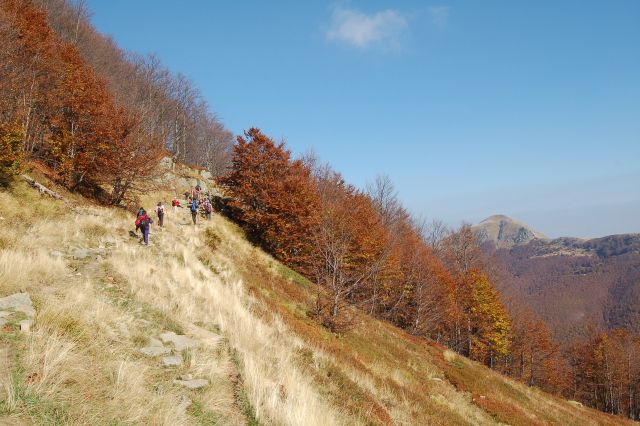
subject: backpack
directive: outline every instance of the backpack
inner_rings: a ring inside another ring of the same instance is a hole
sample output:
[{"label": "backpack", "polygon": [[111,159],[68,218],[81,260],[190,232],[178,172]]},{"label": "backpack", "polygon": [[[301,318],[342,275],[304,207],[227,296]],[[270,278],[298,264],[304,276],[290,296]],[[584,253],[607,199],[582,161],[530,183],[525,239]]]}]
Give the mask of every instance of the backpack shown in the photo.
[{"label": "backpack", "polygon": [[139,220],[139,228],[143,229],[147,227],[148,223],[146,217],[145,219],[144,217]]}]

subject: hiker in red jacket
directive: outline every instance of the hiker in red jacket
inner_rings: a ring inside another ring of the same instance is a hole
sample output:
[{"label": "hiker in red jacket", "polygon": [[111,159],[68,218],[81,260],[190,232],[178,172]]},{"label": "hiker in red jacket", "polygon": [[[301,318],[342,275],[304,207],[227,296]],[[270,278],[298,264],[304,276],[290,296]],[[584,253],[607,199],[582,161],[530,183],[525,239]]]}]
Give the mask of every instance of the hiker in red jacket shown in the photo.
[{"label": "hiker in red jacket", "polygon": [[172,210],[174,213],[176,212],[178,207],[180,207],[180,203],[175,196],[172,201]]},{"label": "hiker in red jacket", "polygon": [[135,222],[136,228],[140,228],[142,232],[143,236],[144,245],[148,245],[148,241],[149,231],[150,226],[153,222],[151,218],[150,218],[145,210],[141,208],[141,212]]}]

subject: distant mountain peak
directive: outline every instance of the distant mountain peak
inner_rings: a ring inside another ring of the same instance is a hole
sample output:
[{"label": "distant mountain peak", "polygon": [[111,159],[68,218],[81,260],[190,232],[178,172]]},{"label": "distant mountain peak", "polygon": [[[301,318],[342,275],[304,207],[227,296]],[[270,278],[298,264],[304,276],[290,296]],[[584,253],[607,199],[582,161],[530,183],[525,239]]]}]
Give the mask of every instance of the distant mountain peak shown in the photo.
[{"label": "distant mountain peak", "polygon": [[498,214],[487,218],[472,227],[481,242],[493,242],[497,248],[510,248],[516,245],[526,244],[535,239],[548,240],[548,237],[525,224],[507,216]]}]

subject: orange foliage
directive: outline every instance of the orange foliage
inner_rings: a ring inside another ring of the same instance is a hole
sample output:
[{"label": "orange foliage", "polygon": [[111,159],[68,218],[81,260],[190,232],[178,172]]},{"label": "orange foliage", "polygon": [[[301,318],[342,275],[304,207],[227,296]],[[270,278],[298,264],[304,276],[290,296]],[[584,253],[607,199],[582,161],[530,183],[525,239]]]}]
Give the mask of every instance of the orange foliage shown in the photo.
[{"label": "orange foliage", "polygon": [[614,414],[623,415],[635,420],[640,419],[640,338],[622,329],[615,329],[608,332],[599,334],[586,343],[576,345],[573,349],[571,356],[573,379],[574,398],[578,399],[600,410]]},{"label": "orange foliage", "polygon": [[347,185],[339,175],[327,169],[322,174],[317,176],[320,200],[320,218],[315,237],[314,267],[316,282],[329,290],[329,297],[324,300],[318,299],[317,311],[325,323],[333,328],[344,328],[348,325],[338,319],[346,303],[366,304],[370,302],[371,292],[371,285],[384,266],[384,240],[385,230],[380,221],[369,198],[364,194],[356,190],[353,186]]},{"label": "orange foliage", "polygon": [[318,196],[310,176],[311,172],[300,160],[292,160],[290,152],[284,148],[284,144],[275,144],[273,140],[261,133],[259,129],[253,128],[245,132],[245,137],[239,136],[233,154],[232,166],[228,174],[220,178],[218,182],[233,198],[229,205],[232,210],[232,217],[242,225],[249,237],[285,263],[298,267],[302,272],[307,272],[310,260],[312,237],[317,220],[318,210]]},{"label": "orange foliage", "polygon": [[[132,113],[115,105],[104,80],[84,61],[75,45],[60,40],[49,27],[46,13],[29,1],[8,0],[0,3],[0,38],[4,47],[0,50],[1,60],[11,60],[11,67],[2,67],[3,77],[0,84],[0,97],[3,110],[0,123],[3,127],[19,127],[22,138],[22,151],[50,166],[63,184],[73,190],[83,187],[90,189],[105,184],[113,185],[125,172],[132,172],[135,164],[136,179],[141,179],[156,163],[164,141],[156,139],[142,151],[138,150],[141,138],[130,136],[145,133],[140,125],[131,119]],[[124,194],[111,193],[111,202],[120,202]],[[135,122],[135,129],[126,127]]]},{"label": "orange foliage", "polygon": [[537,386],[549,392],[558,393],[564,392],[568,386],[568,372],[558,344],[553,341],[548,327],[545,323],[529,310],[518,307],[513,309],[511,317],[513,326],[511,352],[509,356],[504,359],[502,364],[499,368],[503,372],[531,386]]}]

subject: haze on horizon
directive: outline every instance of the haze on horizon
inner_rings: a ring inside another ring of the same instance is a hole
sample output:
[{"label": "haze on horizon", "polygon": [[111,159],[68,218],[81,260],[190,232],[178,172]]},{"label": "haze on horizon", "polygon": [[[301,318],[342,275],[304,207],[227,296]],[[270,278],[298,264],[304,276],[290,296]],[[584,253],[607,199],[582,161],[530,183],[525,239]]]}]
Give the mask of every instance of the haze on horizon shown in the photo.
[{"label": "haze on horizon", "polygon": [[640,231],[640,25],[640,3],[632,0],[609,3],[586,1],[519,3],[496,1],[467,3],[452,1],[426,3],[415,0],[400,3],[388,1],[286,2],[181,3],[145,0],[88,1],[94,25],[124,48],[144,54],[156,53],[167,66],[192,78],[223,122],[236,134],[254,125],[276,139],[283,138],[297,156],[312,150],[360,188],[379,174],[390,175],[407,207],[418,216],[442,219],[454,226],[462,221],[477,222],[492,214],[509,215],[552,237],[565,236],[593,237]]}]

